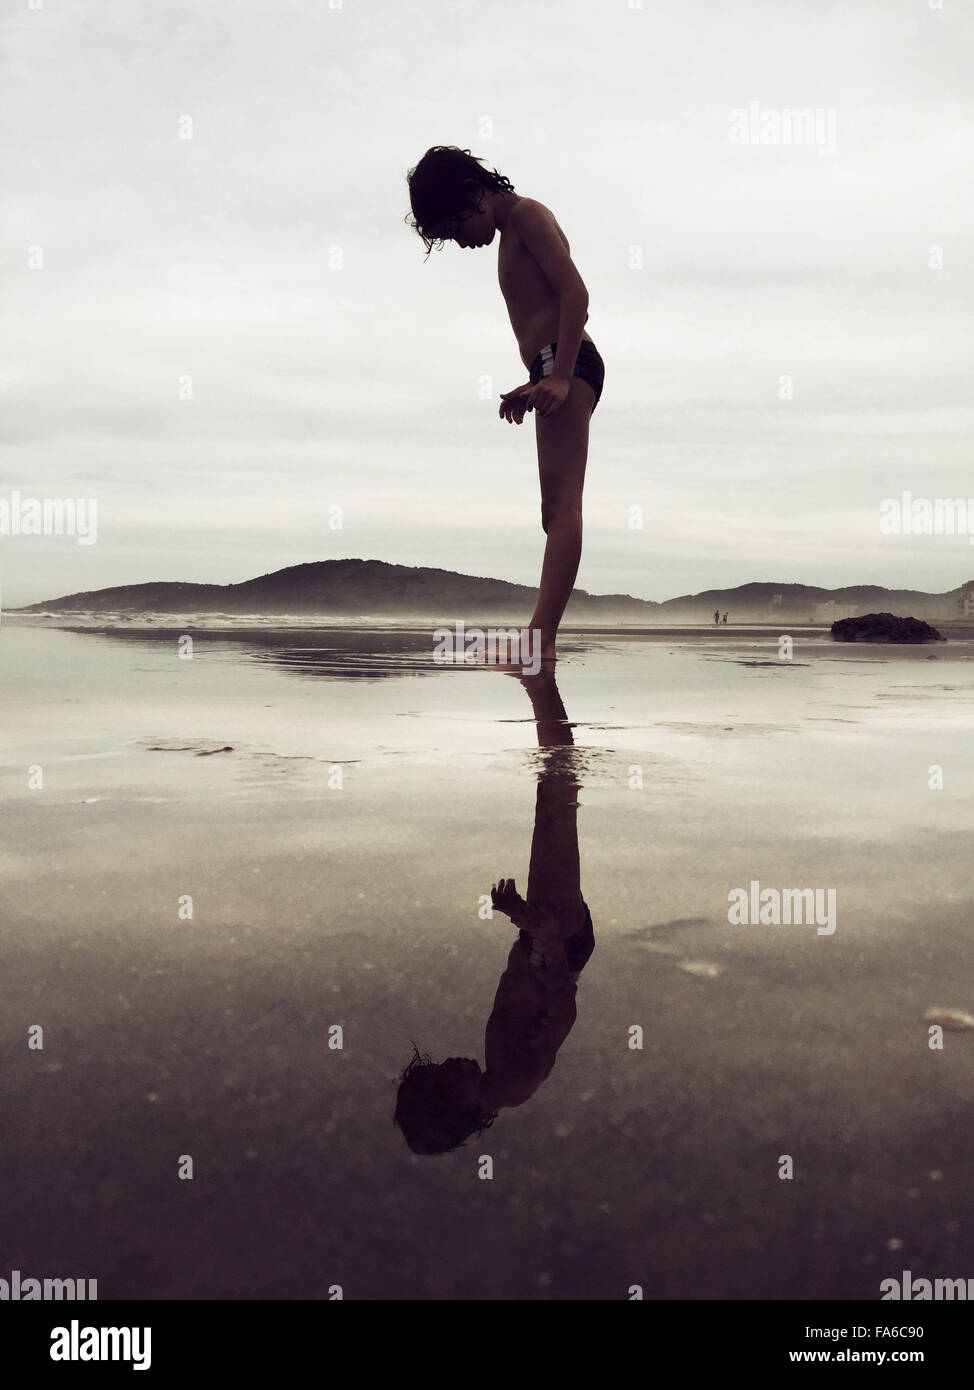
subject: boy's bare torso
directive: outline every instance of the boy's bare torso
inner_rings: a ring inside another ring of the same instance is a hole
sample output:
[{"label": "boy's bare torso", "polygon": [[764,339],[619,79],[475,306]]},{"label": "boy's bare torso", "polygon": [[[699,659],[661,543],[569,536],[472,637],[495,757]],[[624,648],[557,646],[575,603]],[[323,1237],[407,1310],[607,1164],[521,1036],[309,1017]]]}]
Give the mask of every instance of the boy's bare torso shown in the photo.
[{"label": "boy's bare torso", "polygon": [[[559,299],[535,258],[520,237],[518,211],[523,204],[530,203],[539,208],[549,217],[569,253],[570,249],[566,236],[549,209],[539,202],[521,197],[513,209],[501,234],[498,252],[498,278],[523,363],[528,368],[542,347],[557,340],[560,314]],[[587,332],[583,330],[582,340],[592,341]]]}]

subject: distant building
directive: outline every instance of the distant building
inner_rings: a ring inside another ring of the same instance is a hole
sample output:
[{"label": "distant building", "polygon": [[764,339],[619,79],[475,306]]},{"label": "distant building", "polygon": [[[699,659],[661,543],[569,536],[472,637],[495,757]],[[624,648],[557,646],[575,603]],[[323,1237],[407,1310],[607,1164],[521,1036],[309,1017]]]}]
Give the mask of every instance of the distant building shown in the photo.
[{"label": "distant building", "polygon": [[825,602],[812,605],[812,620],[817,622],[830,624],[838,620],[858,616],[858,605],[837,602],[831,599]]},{"label": "distant building", "polygon": [[974,619],[974,580],[965,583],[961,588],[958,600],[959,616],[966,619]]},{"label": "distant building", "polygon": [[782,593],[776,593],[771,595],[767,605],[765,621],[776,622],[782,618]]}]

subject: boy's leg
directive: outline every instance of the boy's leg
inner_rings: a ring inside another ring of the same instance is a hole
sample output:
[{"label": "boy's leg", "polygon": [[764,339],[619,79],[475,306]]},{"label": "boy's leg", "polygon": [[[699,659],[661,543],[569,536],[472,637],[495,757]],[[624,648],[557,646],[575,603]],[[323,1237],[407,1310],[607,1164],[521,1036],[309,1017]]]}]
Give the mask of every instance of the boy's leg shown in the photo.
[{"label": "boy's leg", "polygon": [[587,457],[589,425],[595,394],[591,387],[579,377],[572,377],[567,398],[554,414],[546,418],[536,414],[536,431],[541,491],[542,523],[547,539],[538,596],[529,626],[541,632],[542,655],[554,655],[557,630],[572,590],[580,562],[582,539],[582,495]]}]

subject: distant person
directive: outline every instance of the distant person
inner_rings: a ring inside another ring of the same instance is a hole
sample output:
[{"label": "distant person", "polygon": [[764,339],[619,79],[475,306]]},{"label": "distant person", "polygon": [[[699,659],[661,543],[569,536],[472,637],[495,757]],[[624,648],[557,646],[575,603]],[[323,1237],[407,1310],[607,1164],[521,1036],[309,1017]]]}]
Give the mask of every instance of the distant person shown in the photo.
[{"label": "distant person", "polygon": [[722,622],[725,626],[728,621],[728,612],[723,612]]},{"label": "distant person", "polygon": [[713,614],[714,620],[714,625],[719,625],[720,621],[720,614],[719,610],[715,609]]},{"label": "distant person", "polygon": [[534,410],[541,491],[541,522],[547,537],[539,591],[528,629],[539,634],[541,659],[555,660],[557,631],[579,570],[582,542],[582,494],[587,457],[589,422],[603,390],[604,362],[585,328],[588,317],[588,291],[570,255],[569,243],[553,214],[543,203],[515,193],[508,177],[486,169],[479,158],[454,146],[431,147],[407,176],[412,214],[410,224],[428,247],[451,240],[464,249],[488,246],[500,230],[497,273],[522,361],[529,371],[529,382],[500,395],[499,416],[520,425],[526,412]]},{"label": "distant person", "polygon": [[430,1155],[448,1152],[491,1126],[502,1108],[515,1108],[529,1099],[552,1072],[558,1051],[576,1022],[576,983],[595,946],[592,918],[581,894],[577,825],[579,783],[571,730],[551,670],[520,678],[532,701],[544,760],[539,770],[526,899],[518,893],[513,879],[500,879],[490,892],[493,908],[509,917],[518,932],[499,982],[484,1038],[485,1067],[470,1057],[451,1057],[437,1064],[416,1049],[401,1078],[394,1117],[413,1152]]}]

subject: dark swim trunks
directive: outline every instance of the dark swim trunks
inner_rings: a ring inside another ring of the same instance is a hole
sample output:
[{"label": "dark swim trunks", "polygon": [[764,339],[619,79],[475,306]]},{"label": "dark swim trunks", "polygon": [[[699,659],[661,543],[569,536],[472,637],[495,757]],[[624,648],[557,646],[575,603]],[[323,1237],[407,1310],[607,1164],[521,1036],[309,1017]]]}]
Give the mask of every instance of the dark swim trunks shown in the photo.
[{"label": "dark swim trunks", "polygon": [[[595,393],[595,401],[592,407],[593,414],[602,393],[604,378],[604,362],[594,344],[588,340],[582,339],[573,369],[573,375],[580,377],[590,385]],[[529,378],[532,385],[537,383],[542,377],[551,376],[558,342],[554,342],[541,349],[531,364]]]},{"label": "dark swim trunks", "polygon": [[[585,913],[585,923],[582,929],[563,943],[566,959],[570,970],[574,973],[579,973],[592,955],[595,946],[594,929],[590,912],[583,899],[582,903]],[[533,940],[528,932],[521,930],[519,934],[519,942],[529,953],[532,949]]]}]

